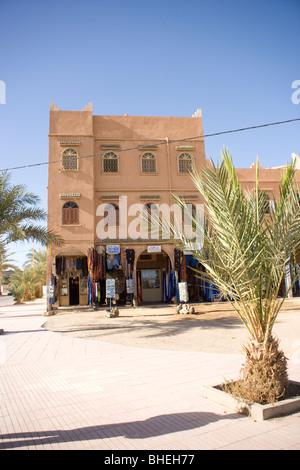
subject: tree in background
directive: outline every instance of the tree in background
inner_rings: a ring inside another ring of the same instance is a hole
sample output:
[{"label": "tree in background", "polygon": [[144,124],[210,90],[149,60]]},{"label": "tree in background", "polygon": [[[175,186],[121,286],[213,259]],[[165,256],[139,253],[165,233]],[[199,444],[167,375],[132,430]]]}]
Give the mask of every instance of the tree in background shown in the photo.
[{"label": "tree in background", "polygon": [[23,271],[19,269],[15,270],[15,272],[10,276],[11,286],[12,293],[14,298],[17,303],[21,303],[25,301],[33,300],[37,297],[37,293],[39,290],[40,282],[33,276],[33,272],[31,266],[26,266]]},{"label": "tree in background", "polygon": [[42,297],[43,293],[43,288],[46,284],[46,264],[47,252],[45,248],[41,250],[35,250],[34,255],[31,251],[27,253],[27,261],[24,263],[23,270],[17,268],[14,273],[10,275],[11,288],[15,300],[19,303],[32,300]]},{"label": "tree in background", "polygon": [[24,268],[32,268],[32,276],[34,281],[38,284],[35,295],[37,297],[41,297],[43,293],[43,288],[46,284],[46,279],[47,257],[47,249],[42,249],[40,250],[34,250],[34,252],[28,252],[26,256],[27,260],[24,264]]},{"label": "tree in background", "polygon": [[[51,244],[59,246],[63,244],[63,240],[52,231],[48,231],[46,227],[42,226],[41,222],[47,220],[47,215],[45,211],[39,207],[40,200],[39,197],[28,191],[25,185],[14,185],[10,184],[10,176],[6,173],[0,173],[0,263],[1,261],[1,252],[4,261],[7,251],[7,247],[10,243],[18,241],[35,241],[44,246]],[[26,266],[24,270],[16,269],[14,274],[11,277],[13,295],[17,301],[29,300],[33,298],[37,295],[41,295],[41,287],[44,281],[44,274],[45,268],[44,264],[39,262],[35,270],[31,266]],[[39,253],[35,256],[40,256],[44,259],[46,254]]]},{"label": "tree in background", "polygon": [[14,270],[16,267],[14,263],[14,260],[11,259],[8,254],[4,246],[5,245],[0,244],[0,294],[1,292],[1,285],[4,284],[3,276],[2,275],[3,271],[10,269]]}]

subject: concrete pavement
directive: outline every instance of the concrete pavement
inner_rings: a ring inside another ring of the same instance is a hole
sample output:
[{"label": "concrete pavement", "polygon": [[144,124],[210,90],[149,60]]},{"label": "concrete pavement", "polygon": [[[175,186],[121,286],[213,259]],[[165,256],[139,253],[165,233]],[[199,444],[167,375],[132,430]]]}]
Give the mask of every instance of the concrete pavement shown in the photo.
[{"label": "concrete pavement", "polygon": [[[300,413],[257,423],[247,417],[234,413],[200,396],[200,384],[215,384],[227,378],[234,378],[238,374],[243,358],[239,354],[150,349],[76,337],[47,330],[42,326],[47,319],[42,315],[45,310],[45,300],[39,300],[32,303],[0,307],[0,328],[4,328],[4,334],[0,338],[0,435],[0,449],[31,449],[76,450],[95,449],[113,451],[160,450],[267,449],[300,449]],[[289,378],[300,381],[300,360],[289,360]]]}]

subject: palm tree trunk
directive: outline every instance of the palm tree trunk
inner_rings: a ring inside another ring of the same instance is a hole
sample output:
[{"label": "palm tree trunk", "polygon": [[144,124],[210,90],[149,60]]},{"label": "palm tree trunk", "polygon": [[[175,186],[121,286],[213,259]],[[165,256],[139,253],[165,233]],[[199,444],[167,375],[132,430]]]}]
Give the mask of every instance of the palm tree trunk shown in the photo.
[{"label": "palm tree trunk", "polygon": [[236,382],[236,390],[232,392],[246,400],[261,404],[266,404],[273,403],[283,398],[287,392],[288,384],[287,359],[284,354],[279,348],[279,340],[271,336],[265,342],[258,342],[251,340],[243,347],[246,354],[246,359],[241,370],[241,376],[240,380]]}]

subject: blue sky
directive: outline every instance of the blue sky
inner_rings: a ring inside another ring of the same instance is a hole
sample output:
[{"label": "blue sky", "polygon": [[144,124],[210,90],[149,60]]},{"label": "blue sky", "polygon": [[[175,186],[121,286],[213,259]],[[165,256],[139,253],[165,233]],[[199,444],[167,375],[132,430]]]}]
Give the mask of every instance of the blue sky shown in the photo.
[{"label": "blue sky", "polygon": [[[0,0],[0,79],[6,83],[6,104],[0,104],[0,169],[20,165],[45,162],[48,156],[49,103],[53,100],[61,109],[78,110],[92,101],[94,114],[124,115],[192,116],[198,107],[202,109],[204,133],[211,133],[300,117],[300,105],[292,102],[292,81],[300,80],[299,39],[300,0],[254,0],[250,1],[218,0],[98,0],[74,1]],[[206,157],[217,159],[223,146],[228,147],[237,167],[249,167],[258,155],[261,164],[266,167],[284,164],[290,159],[292,151],[300,156],[300,122],[206,139]],[[12,183],[25,183],[29,189],[40,196],[42,207],[46,208],[47,166],[13,171],[11,177]],[[23,261],[28,244],[14,247],[19,262]]]}]

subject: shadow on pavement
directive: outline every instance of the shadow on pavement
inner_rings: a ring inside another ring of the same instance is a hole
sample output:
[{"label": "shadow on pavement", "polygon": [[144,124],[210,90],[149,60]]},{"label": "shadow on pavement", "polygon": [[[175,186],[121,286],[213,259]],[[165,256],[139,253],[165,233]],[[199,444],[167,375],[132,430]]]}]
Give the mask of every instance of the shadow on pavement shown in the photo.
[{"label": "shadow on pavement", "polygon": [[0,443],[0,448],[4,449],[62,443],[81,441],[90,441],[118,437],[122,436],[128,439],[144,439],[199,428],[211,423],[224,419],[241,419],[238,414],[219,415],[214,413],[202,412],[187,412],[183,413],[177,413],[155,416],[145,420],[111,424],[91,426],[68,430],[36,431],[5,434],[1,436],[2,440],[8,441]]}]

